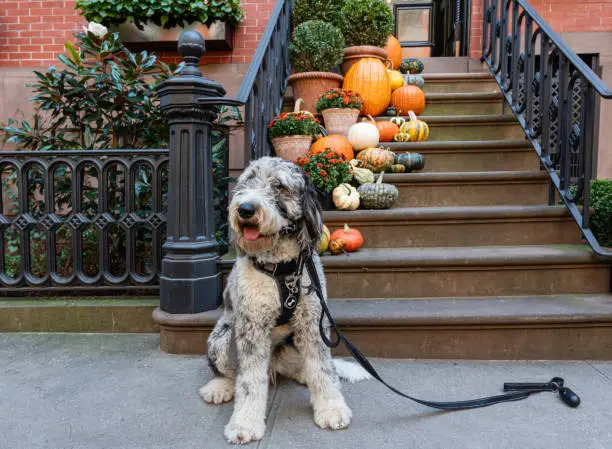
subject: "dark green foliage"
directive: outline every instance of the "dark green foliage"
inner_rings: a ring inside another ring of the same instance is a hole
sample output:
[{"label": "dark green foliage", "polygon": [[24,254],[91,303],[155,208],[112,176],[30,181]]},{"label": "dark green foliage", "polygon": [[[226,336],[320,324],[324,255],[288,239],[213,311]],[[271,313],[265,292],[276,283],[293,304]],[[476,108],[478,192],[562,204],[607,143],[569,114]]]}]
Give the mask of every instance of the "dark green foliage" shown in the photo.
[{"label": "dark green foliage", "polygon": [[294,30],[289,48],[292,68],[297,72],[311,72],[315,71],[328,72],[338,65],[342,62],[344,53],[345,41],[339,29],[328,23],[318,20],[313,20],[302,23]]},{"label": "dark green foliage", "polygon": [[612,247],[612,180],[608,179],[596,180],[591,182],[590,201],[590,205],[594,212],[590,222],[591,229],[601,246],[608,247]]},{"label": "dark green foliage", "polygon": [[76,46],[69,42],[65,46],[68,53],[57,57],[66,67],[61,71],[52,66],[44,73],[34,72],[38,79],[37,83],[29,85],[36,95],[30,100],[36,104],[36,114],[32,122],[22,121],[16,127],[13,120],[4,129],[7,142],[17,144],[24,148],[33,150],[132,148],[158,148],[166,143],[168,133],[166,120],[160,112],[154,85],[178,72],[177,67],[167,65],[145,51],[135,54],[126,49],[120,42],[116,33],[99,38],[91,33],[76,33]]},{"label": "dark green foliage", "polygon": [[341,25],[341,11],[344,1],[342,0],[295,0],[292,21],[293,19],[293,28],[309,20],[321,20],[330,23],[339,28]]},{"label": "dark green foliage", "polygon": [[346,40],[347,46],[352,46],[369,45],[373,46],[384,47],[387,41],[389,35],[393,34],[393,15],[391,10],[384,0],[347,0],[342,9],[341,30]]},{"label": "dark green foliage", "polygon": [[240,0],[140,0],[136,1],[130,0],[78,0],[75,7],[80,10],[87,21],[98,23],[108,26],[115,24],[120,24],[126,21],[134,22],[140,29],[144,23],[149,22],[168,28],[184,25],[195,22],[200,22],[208,25],[216,20],[225,21],[235,25],[241,22],[244,16],[240,4]]}]

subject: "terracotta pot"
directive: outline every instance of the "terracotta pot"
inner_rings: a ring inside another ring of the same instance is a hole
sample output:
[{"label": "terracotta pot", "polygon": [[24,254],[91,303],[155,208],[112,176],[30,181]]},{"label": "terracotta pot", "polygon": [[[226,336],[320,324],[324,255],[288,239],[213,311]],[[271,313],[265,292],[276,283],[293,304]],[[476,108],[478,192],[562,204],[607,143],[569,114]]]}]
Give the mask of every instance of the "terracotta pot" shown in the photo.
[{"label": "terracotta pot", "polygon": [[351,66],[360,59],[365,58],[377,58],[384,62],[387,60],[387,52],[383,47],[369,46],[354,46],[345,48],[344,53],[344,61],[341,65],[341,71],[344,76],[347,73]]},{"label": "terracotta pot", "polygon": [[277,156],[292,162],[305,154],[309,151],[312,140],[312,136],[302,135],[291,136],[279,137],[272,139],[272,143]]},{"label": "terracotta pot", "polygon": [[303,98],[303,109],[307,111],[314,111],[316,102],[321,95],[332,88],[340,88],[344,78],[339,74],[328,72],[305,72],[289,75],[288,82],[292,87],[294,98]]},{"label": "terracotta pot", "polygon": [[330,108],[322,111],[325,127],[329,135],[340,135],[347,137],[349,128],[357,122],[360,112],[358,109],[350,108]]}]

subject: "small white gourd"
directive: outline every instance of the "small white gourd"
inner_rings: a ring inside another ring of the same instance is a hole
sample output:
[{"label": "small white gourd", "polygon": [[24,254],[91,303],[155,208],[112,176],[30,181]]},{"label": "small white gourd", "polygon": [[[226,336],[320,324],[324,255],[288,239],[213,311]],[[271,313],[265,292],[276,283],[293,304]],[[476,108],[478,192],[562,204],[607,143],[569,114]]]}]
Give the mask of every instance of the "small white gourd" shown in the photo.
[{"label": "small white gourd", "polygon": [[354,187],[347,183],[342,183],[333,190],[332,197],[334,204],[338,210],[355,210],[359,207],[360,201],[360,196],[355,187]]}]

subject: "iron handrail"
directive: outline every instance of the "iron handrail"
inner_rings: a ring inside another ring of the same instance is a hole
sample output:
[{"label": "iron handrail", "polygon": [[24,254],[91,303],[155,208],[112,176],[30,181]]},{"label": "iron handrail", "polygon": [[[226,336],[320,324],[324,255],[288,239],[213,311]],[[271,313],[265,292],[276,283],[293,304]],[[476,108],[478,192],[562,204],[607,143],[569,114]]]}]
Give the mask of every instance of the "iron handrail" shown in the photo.
[{"label": "iron handrail", "polygon": [[558,49],[568,58],[569,62],[575,66],[576,70],[582,74],[585,78],[594,88],[600,96],[607,99],[612,98],[612,89],[608,88],[607,84],[563,41],[535,10],[526,0],[517,0],[519,4],[530,18]]},{"label": "iron handrail", "polygon": [[258,72],[262,65],[268,48],[281,14],[284,5],[288,0],[277,0],[277,1],[268,20],[266,27],[259,42],[244,79],[241,84],[236,100],[244,104],[247,102],[252,91]]},{"label": "iron handrail", "polygon": [[484,8],[482,60],[490,70],[512,112],[538,155],[541,165],[550,178],[549,191],[549,204],[563,203],[580,229],[583,237],[596,254],[606,257],[612,257],[612,249],[602,247],[591,229],[591,181],[595,175],[599,114],[599,99],[612,98],[612,92],[596,73],[568,47],[565,43],[525,0],[485,0]]}]

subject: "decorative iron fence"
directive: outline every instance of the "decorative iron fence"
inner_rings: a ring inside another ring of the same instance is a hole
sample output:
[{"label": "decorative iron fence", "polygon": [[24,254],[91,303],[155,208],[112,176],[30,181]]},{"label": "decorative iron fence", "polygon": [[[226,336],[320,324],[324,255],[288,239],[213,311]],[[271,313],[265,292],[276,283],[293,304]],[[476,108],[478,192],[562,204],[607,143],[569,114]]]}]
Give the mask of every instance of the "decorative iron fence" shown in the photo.
[{"label": "decorative iron fence", "polygon": [[612,92],[584,61],[575,54],[525,0],[485,0],[482,59],[489,67],[505,97],[506,102],[519,121],[527,137],[534,147],[551,181],[550,204],[556,202],[557,194],[569,210],[580,228],[585,239],[597,254],[612,257],[612,251],[602,248],[590,229],[590,189],[596,166],[599,112],[599,100],[612,98]]}]

